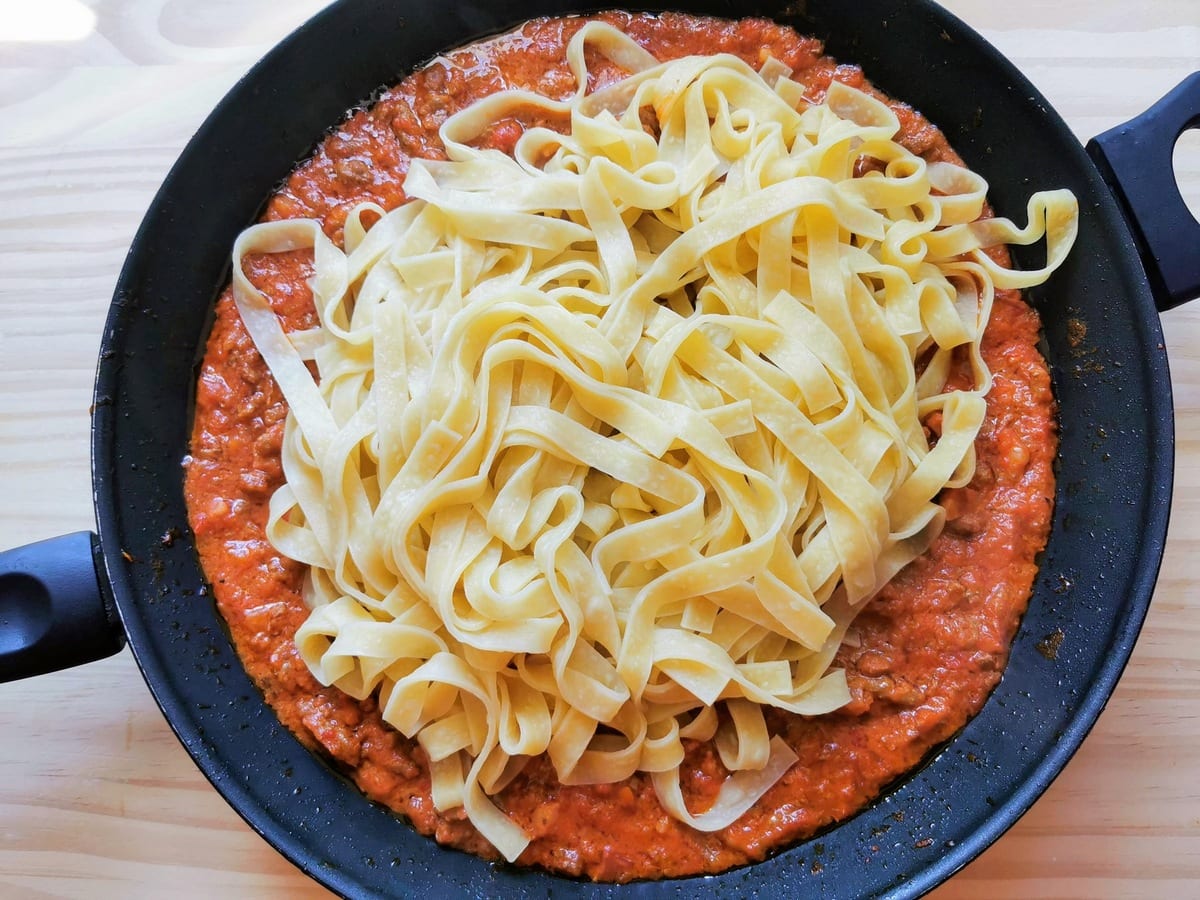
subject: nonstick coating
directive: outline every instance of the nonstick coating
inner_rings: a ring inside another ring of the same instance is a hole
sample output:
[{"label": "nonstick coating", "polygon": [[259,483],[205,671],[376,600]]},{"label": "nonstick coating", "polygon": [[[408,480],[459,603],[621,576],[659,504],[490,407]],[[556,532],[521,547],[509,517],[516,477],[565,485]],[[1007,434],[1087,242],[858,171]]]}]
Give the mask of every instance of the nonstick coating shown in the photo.
[{"label": "nonstick coating", "polygon": [[[214,785],[258,832],[310,875],[340,893],[442,896],[695,896],[699,891],[749,897],[801,890],[806,897],[922,893],[951,875],[1007,829],[1047,786],[1087,734],[1125,664],[1147,607],[1163,548],[1171,485],[1173,431],[1168,373],[1157,313],[1128,229],[1082,148],[1033,87],[1005,60],[953,16],[923,0],[810,0],[806,2],[684,2],[673,8],[728,17],[767,15],[827,40],[828,53],[859,64],[881,89],[911,103],[940,125],[966,162],[988,179],[997,211],[1023,222],[1025,197],[1036,187],[1070,187],[1081,201],[1080,240],[1064,268],[1031,296],[1045,319],[1045,341],[1063,421],[1059,482],[1052,536],[1005,677],[979,716],[917,771],[844,824],[765,862],[713,877],[611,887],[587,884],[492,864],[436,845],[361,793],[291,737],[245,675],[205,586],[187,526],[180,463],[186,453],[195,370],[217,293],[227,280],[229,248],[283,177],[345,111],[442,50],[508,28],[531,16],[606,8],[546,0],[518,3],[353,0],[327,9],[278,47],[229,94],[190,143],[163,186],[137,235],[115,294],[100,359],[93,426],[94,491],[107,574],[137,661],[172,727]],[[1040,654],[1036,644],[1059,629],[1064,634],[1056,660]],[[1017,258],[1033,265],[1037,251]]]}]

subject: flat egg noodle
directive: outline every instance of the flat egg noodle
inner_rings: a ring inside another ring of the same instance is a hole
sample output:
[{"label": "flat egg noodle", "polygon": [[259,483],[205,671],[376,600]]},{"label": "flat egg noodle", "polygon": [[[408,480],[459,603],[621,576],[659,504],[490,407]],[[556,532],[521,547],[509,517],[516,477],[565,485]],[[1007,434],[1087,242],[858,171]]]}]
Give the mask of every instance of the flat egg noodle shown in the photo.
[{"label": "flat egg noodle", "polygon": [[[409,202],[390,213],[368,203],[349,215],[340,249],[311,221],[266,222],[246,230],[234,246],[233,294],[244,323],[289,403],[282,458],[286,482],[271,499],[268,537],[280,552],[307,565],[308,618],[295,640],[315,677],[360,699],[378,692],[383,718],[426,750],[437,809],[460,808],[507,860],[519,857],[530,838],[494,799],[534,755],[547,754],[563,784],[610,783],[646,771],[668,813],[699,830],[721,830],[747,812],[796,760],[791,748],[766,728],[764,707],[817,716],[848,702],[845,674],[829,666],[856,610],[941,533],[940,490],[970,481],[990,377],[979,350],[995,289],[1039,284],[1060,264],[1076,235],[1076,201],[1064,190],[1033,194],[1024,229],[1002,218],[981,219],[987,183],[964,168],[925,161],[897,144],[898,119],[882,101],[835,82],[819,105],[772,59],[761,75],[733,56],[692,57],[660,64],[617,29],[593,21],[577,31],[566,52],[579,89],[565,102],[513,90],[488,97],[449,118],[440,129],[448,161],[413,160],[405,184]],[[242,268],[247,255],[312,248],[318,329],[288,334]],[[712,740],[731,775],[708,810],[689,811],[679,785],[684,739]],[[569,118],[568,132],[527,128],[510,156],[472,144],[488,126],[519,108]],[[1047,239],[1046,267],[1018,273],[995,264],[986,248]],[[585,46],[623,67],[630,77],[588,95]],[[970,361],[972,390],[944,390],[955,352]],[[935,412],[943,424],[932,448],[922,421]]]}]

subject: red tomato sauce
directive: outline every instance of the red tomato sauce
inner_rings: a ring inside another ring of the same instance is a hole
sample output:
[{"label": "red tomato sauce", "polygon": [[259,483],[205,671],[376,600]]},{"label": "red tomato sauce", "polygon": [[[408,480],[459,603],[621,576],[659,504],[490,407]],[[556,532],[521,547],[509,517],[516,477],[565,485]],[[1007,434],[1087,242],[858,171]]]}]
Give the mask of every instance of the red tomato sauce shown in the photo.
[{"label": "red tomato sauce", "polygon": [[[495,800],[533,839],[518,862],[595,879],[621,881],[713,872],[758,859],[856,811],[974,716],[1000,677],[1049,529],[1057,430],[1047,368],[1036,347],[1040,321],[1016,292],[1001,292],[982,349],[994,376],[986,420],[977,441],[978,471],[969,487],[942,492],[949,524],[929,552],[902,571],[861,613],[835,664],[846,669],[853,701],[835,713],[811,719],[770,711],[768,724],[794,747],[800,761],[741,819],[721,832],[701,834],[665,814],[646,776],[610,785],[561,786],[546,758],[534,760]],[[297,654],[293,635],[308,613],[300,594],[302,567],[276,553],[264,536],[268,498],[281,482],[280,448],[286,404],[246,332],[228,290],[220,298],[200,374],[191,451],[186,463],[186,495],[200,558],[244,664],[280,718],[308,747],[325,753],[370,796],[410,819],[416,829],[450,845],[494,859],[497,854],[458,810],[438,814],[432,805],[426,757],[418,746],[383,723],[374,698],[359,702],[317,683]],[[533,21],[512,35],[456,52],[409,77],[335,128],[270,201],[265,218],[316,217],[336,242],[349,209],[367,199],[391,209],[404,201],[403,180],[412,156],[440,157],[437,128],[446,117],[484,95],[512,86],[565,98],[575,86],[562,61],[564,45],[581,23],[578,18]],[[663,60],[693,53],[732,52],[758,67],[770,54],[788,64],[815,100],[834,78],[867,89],[861,70],[823,57],[820,42],[764,20],[727,21],[614,13],[605,15]],[[309,289],[310,253],[296,252],[248,259],[245,271],[270,300],[288,330],[316,323]],[[712,745],[692,742],[684,765],[683,794],[692,810],[704,810],[727,774]],[[903,144],[930,159],[958,160],[939,131],[911,108],[889,100],[901,119]],[[529,122],[518,117],[497,123],[481,140],[492,147],[509,148]],[[597,85],[621,77],[611,65],[592,60]]]}]

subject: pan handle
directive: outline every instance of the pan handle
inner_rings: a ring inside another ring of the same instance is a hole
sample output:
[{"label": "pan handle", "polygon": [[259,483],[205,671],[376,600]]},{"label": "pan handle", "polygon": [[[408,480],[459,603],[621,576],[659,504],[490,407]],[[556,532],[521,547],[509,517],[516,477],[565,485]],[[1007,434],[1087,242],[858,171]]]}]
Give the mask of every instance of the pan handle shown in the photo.
[{"label": "pan handle", "polygon": [[112,655],[125,645],[125,636],[114,603],[97,574],[104,571],[98,536],[87,532],[78,532],[0,552],[0,683],[80,665]]},{"label": "pan handle", "polygon": [[1114,193],[1136,237],[1159,311],[1166,311],[1200,295],[1200,225],[1184,203],[1175,178],[1172,157],[1176,141],[1185,130],[1200,126],[1200,72],[1193,73],[1143,114],[1090,140],[1086,149]]}]

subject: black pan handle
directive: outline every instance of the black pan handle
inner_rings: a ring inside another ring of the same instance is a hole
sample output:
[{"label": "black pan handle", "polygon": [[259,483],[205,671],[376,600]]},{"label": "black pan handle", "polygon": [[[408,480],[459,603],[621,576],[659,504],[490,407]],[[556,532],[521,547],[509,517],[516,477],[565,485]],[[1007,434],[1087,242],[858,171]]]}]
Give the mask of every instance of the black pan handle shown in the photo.
[{"label": "black pan handle", "polygon": [[1174,175],[1173,150],[1180,135],[1188,129],[1200,126],[1200,72],[1193,73],[1143,114],[1090,140],[1086,149],[1117,198],[1136,237],[1159,311],[1166,311],[1200,295],[1200,224],[1187,208]]},{"label": "black pan handle", "polygon": [[0,552],[0,683],[51,672],[107,657],[119,651],[125,645],[125,636],[114,604],[97,573],[104,572],[98,537],[88,532],[78,532]]}]

